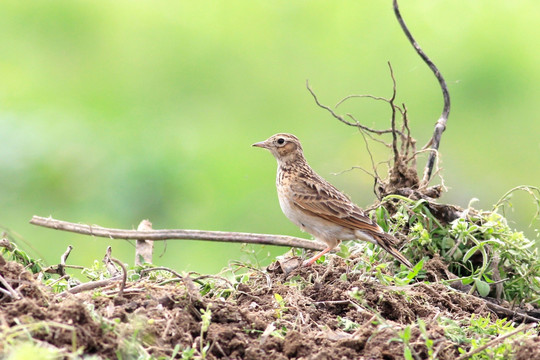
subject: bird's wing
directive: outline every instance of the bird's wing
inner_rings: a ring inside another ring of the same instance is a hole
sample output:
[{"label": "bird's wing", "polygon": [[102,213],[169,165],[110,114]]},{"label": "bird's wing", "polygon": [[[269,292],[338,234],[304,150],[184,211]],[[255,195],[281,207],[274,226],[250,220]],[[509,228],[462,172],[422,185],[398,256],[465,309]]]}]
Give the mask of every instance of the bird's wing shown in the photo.
[{"label": "bird's wing", "polygon": [[374,233],[383,233],[382,229],[345,195],[321,177],[313,173],[309,176],[301,177],[291,185],[291,195],[293,203],[304,211],[342,226]]}]

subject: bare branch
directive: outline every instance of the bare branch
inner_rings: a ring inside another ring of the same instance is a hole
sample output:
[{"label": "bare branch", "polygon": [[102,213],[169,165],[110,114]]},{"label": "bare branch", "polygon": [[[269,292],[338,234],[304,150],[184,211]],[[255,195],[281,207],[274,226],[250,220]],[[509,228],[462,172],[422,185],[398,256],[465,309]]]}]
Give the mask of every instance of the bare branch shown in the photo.
[{"label": "bare branch", "polygon": [[4,278],[0,273],[0,285],[1,283],[4,287],[6,291],[4,291],[2,292],[8,295],[17,300],[22,298],[22,297]]},{"label": "bare branch", "polygon": [[60,259],[60,264],[50,266],[44,269],[43,272],[53,274],[57,274],[61,276],[63,278],[66,274],[65,268],[67,267],[84,268],[81,266],[70,266],[66,265],[66,261],[69,255],[73,248],[70,244],[66,250],[63,254]]},{"label": "bare branch", "polygon": [[167,271],[178,277],[179,279],[183,279],[184,277],[174,270],[166,267],[153,267],[155,268],[150,268],[142,269],[140,273],[141,277],[150,272],[155,271]]},{"label": "bare branch", "polygon": [[[432,150],[438,150],[442,134],[445,130],[450,111],[450,97],[446,83],[440,71],[424,52],[413,37],[405,23],[400,13],[397,0],[393,0],[393,6],[395,15],[403,31],[412,45],[415,49],[417,53],[433,72],[438,81],[442,91],[444,103],[442,113],[435,126],[434,132],[430,141]],[[431,177],[434,164],[435,164],[436,151],[430,153],[424,172],[423,180],[422,180],[424,187],[428,183]]]},{"label": "bare branch", "polygon": [[396,124],[395,126],[396,118],[396,106],[394,105],[394,101],[397,93],[396,86],[396,81],[394,76],[393,69],[390,62],[388,62],[391,77],[393,85],[393,89],[392,96],[388,101],[391,108],[391,117],[392,139],[392,147],[394,155],[394,164],[398,163],[400,158],[398,149],[397,148],[397,143]]},{"label": "bare branch", "polygon": [[143,231],[103,228],[103,227],[72,223],[45,217],[34,216],[30,222],[31,224],[59,230],[112,239],[126,239],[139,240],[143,239],[157,241],[172,239],[214,241],[236,243],[248,243],[255,244],[293,247],[317,250],[323,250],[326,246],[321,243],[290,236],[234,232],[211,231],[179,229],[163,230],[153,230]]},{"label": "bare branch", "polygon": [[[391,133],[393,129],[383,130],[378,130],[370,128],[360,123],[349,114],[347,115],[355,121],[354,123],[346,120],[344,117],[338,114],[328,106],[323,104],[319,101],[317,96],[310,86],[308,81],[306,81],[306,86],[308,90],[311,94],[315,101],[318,106],[326,110],[335,118],[341,122],[347,125],[359,128],[368,132],[379,134]],[[336,106],[337,107],[345,101],[345,100],[356,97],[365,97],[388,102],[389,100],[384,98],[367,95],[349,95],[337,103]]]},{"label": "bare branch", "polygon": [[59,294],[57,295],[60,297],[64,297],[68,295],[66,294],[75,294],[86,291],[92,290],[98,288],[107,286],[112,284],[120,280],[120,277],[116,277],[112,278],[101,280],[84,283],[80,285],[74,287]]},{"label": "bare branch", "polygon": [[[353,94],[345,97],[338,102],[335,106],[336,109],[338,107],[346,101],[352,98],[369,98],[375,100],[381,101],[388,102],[389,100],[383,97],[380,97],[368,94]],[[391,132],[390,128],[389,130],[384,131],[387,132]]]},{"label": "bare branch", "polygon": [[115,258],[111,257],[110,259],[113,263],[114,262],[120,266],[122,270],[122,279],[121,284],[118,295],[120,297],[122,297],[126,285],[127,279],[127,270],[124,264],[119,260]]},{"label": "bare branch", "polygon": [[352,123],[344,119],[341,115],[337,114],[329,107],[320,103],[316,95],[309,85],[309,81],[307,79],[306,82],[306,87],[313,97],[317,105],[322,108],[328,111],[333,117],[342,122],[350,126],[355,126],[355,127],[359,125],[358,123]]}]

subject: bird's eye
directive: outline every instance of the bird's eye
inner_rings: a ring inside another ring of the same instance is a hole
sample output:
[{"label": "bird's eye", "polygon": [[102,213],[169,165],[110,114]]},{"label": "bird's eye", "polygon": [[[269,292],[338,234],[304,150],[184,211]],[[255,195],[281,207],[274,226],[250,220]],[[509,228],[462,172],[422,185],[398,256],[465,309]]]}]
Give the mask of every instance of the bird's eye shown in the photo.
[{"label": "bird's eye", "polygon": [[279,138],[277,141],[277,143],[281,145],[282,144],[286,141],[282,138]]}]

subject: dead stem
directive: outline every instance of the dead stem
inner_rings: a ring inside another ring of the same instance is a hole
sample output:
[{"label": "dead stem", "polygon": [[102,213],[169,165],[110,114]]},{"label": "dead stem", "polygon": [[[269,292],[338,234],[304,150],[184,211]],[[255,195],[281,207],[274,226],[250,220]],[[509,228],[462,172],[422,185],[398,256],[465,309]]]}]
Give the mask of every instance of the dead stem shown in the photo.
[{"label": "dead stem", "polygon": [[111,239],[142,239],[158,241],[170,239],[187,240],[199,240],[238,243],[247,243],[265,245],[283,246],[301,248],[316,250],[323,250],[326,246],[321,243],[305,239],[289,236],[278,235],[234,232],[211,231],[179,229],[161,230],[149,230],[145,231],[114,229],[107,228],[74,223],[44,217],[34,216],[30,222],[31,224],[48,228]]}]

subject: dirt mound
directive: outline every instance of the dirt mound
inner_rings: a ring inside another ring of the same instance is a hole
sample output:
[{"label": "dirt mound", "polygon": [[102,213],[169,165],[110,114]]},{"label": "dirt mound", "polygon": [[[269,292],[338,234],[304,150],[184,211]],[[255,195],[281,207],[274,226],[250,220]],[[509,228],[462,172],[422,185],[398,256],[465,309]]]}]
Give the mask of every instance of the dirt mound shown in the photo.
[{"label": "dirt mound", "polygon": [[[190,279],[162,285],[146,279],[128,283],[122,298],[118,298],[118,283],[103,289],[60,297],[36,280],[18,264],[9,262],[0,269],[2,276],[21,295],[19,300],[4,294],[0,297],[3,334],[15,343],[18,332],[31,334],[33,339],[67,351],[81,348],[84,354],[94,354],[104,358],[127,358],[143,353],[153,356],[193,358],[195,353],[210,359],[259,359],[267,357],[274,359],[403,359],[408,351],[417,358],[456,359],[460,354],[459,345],[466,349],[468,345],[456,343],[440,319],[457,322],[470,320],[472,316],[495,318],[483,300],[458,292],[440,284],[417,283],[405,286],[385,286],[372,275],[353,270],[340,258],[332,256],[329,264],[296,269],[286,275],[277,263],[265,271],[256,270],[234,285],[216,276],[195,283]],[[540,346],[537,337],[514,343],[515,358],[540,358]]]}]

